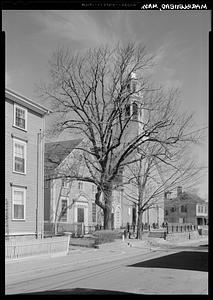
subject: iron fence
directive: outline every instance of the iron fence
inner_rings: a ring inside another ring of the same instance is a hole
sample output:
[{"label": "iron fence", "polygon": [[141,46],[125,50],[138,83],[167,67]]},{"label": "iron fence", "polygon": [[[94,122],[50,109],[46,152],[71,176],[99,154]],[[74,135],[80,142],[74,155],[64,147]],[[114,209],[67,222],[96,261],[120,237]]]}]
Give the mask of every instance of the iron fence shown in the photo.
[{"label": "iron fence", "polygon": [[166,225],[167,234],[168,233],[183,232],[187,232],[194,231],[198,230],[198,226],[196,225],[194,225],[190,223],[170,223]]}]

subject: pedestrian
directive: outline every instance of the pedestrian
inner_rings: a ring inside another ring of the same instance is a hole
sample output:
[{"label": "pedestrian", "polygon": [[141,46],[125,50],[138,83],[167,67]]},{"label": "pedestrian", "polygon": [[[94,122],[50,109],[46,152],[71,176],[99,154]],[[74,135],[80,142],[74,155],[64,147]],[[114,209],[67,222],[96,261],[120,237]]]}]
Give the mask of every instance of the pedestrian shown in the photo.
[{"label": "pedestrian", "polygon": [[133,233],[135,233],[135,224],[133,224]]},{"label": "pedestrian", "polygon": [[130,229],[130,225],[128,221],[127,223],[127,231],[128,233]]},{"label": "pedestrian", "polygon": [[163,221],[162,226],[163,229],[165,226]]}]

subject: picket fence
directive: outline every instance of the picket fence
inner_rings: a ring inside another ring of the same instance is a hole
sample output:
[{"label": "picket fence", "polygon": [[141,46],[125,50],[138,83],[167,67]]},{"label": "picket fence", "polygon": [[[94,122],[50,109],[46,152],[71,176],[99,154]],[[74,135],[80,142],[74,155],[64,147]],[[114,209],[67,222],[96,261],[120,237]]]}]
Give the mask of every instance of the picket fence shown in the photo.
[{"label": "picket fence", "polygon": [[22,241],[14,240],[5,240],[5,259],[8,260],[22,258],[30,256],[34,256],[46,254],[48,255],[59,254],[67,254],[69,250],[70,235],[66,236],[58,237],[39,239]]}]

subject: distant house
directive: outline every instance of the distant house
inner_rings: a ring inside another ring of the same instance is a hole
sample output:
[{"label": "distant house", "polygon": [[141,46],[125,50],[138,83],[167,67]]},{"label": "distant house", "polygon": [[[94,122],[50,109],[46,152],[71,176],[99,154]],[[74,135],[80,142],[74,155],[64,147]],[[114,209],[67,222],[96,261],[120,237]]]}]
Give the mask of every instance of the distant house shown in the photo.
[{"label": "distant house", "polygon": [[165,196],[164,210],[164,218],[165,222],[172,223],[189,223],[193,225],[197,225],[200,226],[208,224],[208,203],[196,195],[188,192],[183,192],[182,187],[178,186],[177,189],[177,196],[173,198],[171,197],[171,193],[167,192]]},{"label": "distant house", "polygon": [[44,119],[46,114],[48,113],[48,109],[32,101],[32,100],[22,96],[6,88],[5,97],[5,178],[5,233],[6,237],[41,237],[43,232],[43,184],[44,168],[43,159],[44,141],[42,137],[45,125]]}]

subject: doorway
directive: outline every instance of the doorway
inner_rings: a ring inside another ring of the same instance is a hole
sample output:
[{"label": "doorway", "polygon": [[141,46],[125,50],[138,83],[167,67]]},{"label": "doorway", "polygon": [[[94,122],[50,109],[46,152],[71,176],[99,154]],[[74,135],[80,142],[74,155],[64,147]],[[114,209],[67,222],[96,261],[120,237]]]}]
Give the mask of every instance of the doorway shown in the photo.
[{"label": "doorway", "polygon": [[77,222],[80,223],[84,223],[84,208],[80,207],[78,207],[77,210]]}]

